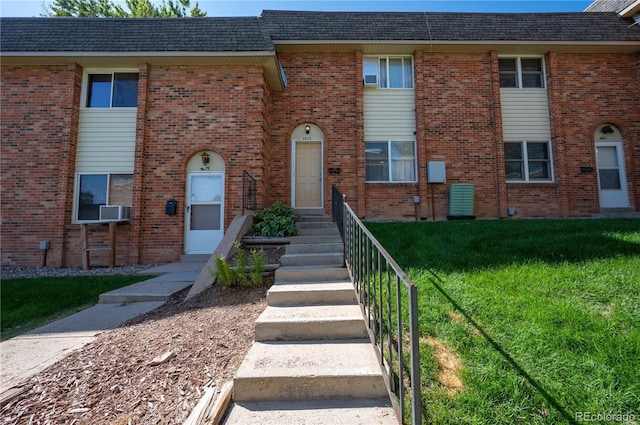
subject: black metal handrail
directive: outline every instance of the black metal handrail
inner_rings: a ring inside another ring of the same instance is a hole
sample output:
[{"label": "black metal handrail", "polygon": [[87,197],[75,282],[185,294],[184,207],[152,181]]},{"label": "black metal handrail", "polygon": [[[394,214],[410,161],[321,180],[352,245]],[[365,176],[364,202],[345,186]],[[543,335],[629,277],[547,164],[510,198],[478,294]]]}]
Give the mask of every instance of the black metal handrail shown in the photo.
[{"label": "black metal handrail", "polygon": [[344,196],[334,184],[332,187],[332,216],[337,225],[344,244],[344,237],[343,214],[345,198]]},{"label": "black metal handrail", "polygon": [[[334,186],[332,192],[333,213],[336,223],[342,222],[342,234],[345,247],[345,262],[351,276],[370,336],[375,348],[399,423],[417,425],[422,423],[418,315],[417,288],[391,256],[368,230],[353,211],[340,191]],[[337,208],[342,203],[342,209]]]},{"label": "black metal handrail", "polygon": [[247,171],[243,171],[242,190],[242,201],[243,215],[246,209],[250,210],[255,211],[257,210],[257,185],[256,181]]}]

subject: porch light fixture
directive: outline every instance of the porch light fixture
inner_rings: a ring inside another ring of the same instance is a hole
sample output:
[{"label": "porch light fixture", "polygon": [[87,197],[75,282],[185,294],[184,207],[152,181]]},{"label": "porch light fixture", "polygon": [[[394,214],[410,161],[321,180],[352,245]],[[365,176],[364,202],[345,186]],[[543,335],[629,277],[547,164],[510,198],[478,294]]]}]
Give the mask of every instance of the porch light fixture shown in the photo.
[{"label": "porch light fixture", "polygon": [[207,166],[209,164],[210,158],[209,154],[206,152],[202,152],[204,153],[200,154],[202,161],[203,166]]},{"label": "porch light fixture", "polygon": [[614,132],[613,128],[609,125],[605,125],[601,130],[602,133],[605,134],[609,134],[614,133]]},{"label": "porch light fixture", "polygon": [[305,126],[305,133],[308,134],[310,133],[310,126],[311,125],[307,124]]}]

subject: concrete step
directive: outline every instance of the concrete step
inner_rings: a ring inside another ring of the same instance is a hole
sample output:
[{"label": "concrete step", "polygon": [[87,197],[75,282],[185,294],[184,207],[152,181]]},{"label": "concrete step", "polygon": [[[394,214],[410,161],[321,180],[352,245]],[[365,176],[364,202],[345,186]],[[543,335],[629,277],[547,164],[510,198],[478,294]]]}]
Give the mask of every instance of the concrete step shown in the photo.
[{"label": "concrete step", "polygon": [[275,273],[275,281],[302,282],[300,281],[317,282],[331,280],[348,280],[350,277],[346,268],[334,266],[284,266],[277,269]]},{"label": "concrete step", "polygon": [[325,214],[324,208],[320,207],[321,208],[294,208],[294,212],[302,217],[302,219],[317,218],[330,217]]},{"label": "concrete step", "polygon": [[290,238],[290,244],[313,244],[336,243],[342,243],[342,240],[339,234],[337,235],[315,236],[294,236]]},{"label": "concrete step", "polygon": [[199,272],[178,272],[176,273],[169,273],[162,275],[131,285],[100,294],[99,299],[99,304],[122,303],[147,302],[152,301],[166,301],[173,295],[191,286],[198,276]]},{"label": "concrete step", "polygon": [[254,342],[238,370],[234,379],[234,401],[239,402],[281,400],[297,400],[373,398],[382,398],[388,396],[386,389],[373,347],[368,339],[360,340],[285,342]]},{"label": "concrete step", "polygon": [[314,340],[349,339],[367,338],[368,335],[360,309],[359,305],[353,304],[351,305],[322,305],[300,306],[268,306],[258,318],[255,324],[255,341],[291,341]]},{"label": "concrete step", "polygon": [[230,412],[224,425],[251,424],[271,425],[294,424],[317,425],[333,425],[337,423],[347,425],[395,425],[399,424],[388,397],[380,399],[342,399],[303,401],[255,402],[237,403],[231,406]]},{"label": "concrete step", "polygon": [[296,228],[301,229],[333,229],[338,228],[336,224],[330,221],[297,221],[296,224]]},{"label": "concrete step", "polygon": [[339,252],[337,253],[306,253],[286,254],[280,257],[280,262],[281,266],[301,266],[324,265],[341,266],[343,263],[343,254]]},{"label": "concrete step", "polygon": [[285,254],[293,254],[316,253],[339,253],[342,255],[344,248],[343,244],[341,243],[328,243],[306,244],[295,243],[286,245],[285,250]]},{"label": "concrete step", "polygon": [[271,306],[307,305],[330,304],[347,304],[356,303],[355,291],[351,282],[347,280],[330,281],[313,283],[307,282],[276,282],[269,290],[267,294],[267,304]]},{"label": "concrete step", "polygon": [[298,229],[298,235],[301,236],[334,236],[341,237],[337,227],[333,226],[329,228],[302,228]]}]

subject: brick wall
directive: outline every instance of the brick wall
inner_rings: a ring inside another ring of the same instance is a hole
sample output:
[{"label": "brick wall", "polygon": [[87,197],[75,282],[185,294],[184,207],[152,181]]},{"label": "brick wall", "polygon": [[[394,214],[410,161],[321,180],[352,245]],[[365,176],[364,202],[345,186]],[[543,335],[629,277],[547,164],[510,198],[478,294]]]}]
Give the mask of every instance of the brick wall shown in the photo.
[{"label": "brick wall", "polygon": [[[637,211],[640,205],[640,55],[550,53],[546,56],[555,182],[547,184],[505,184],[496,53],[432,53],[419,51],[415,53],[416,129],[419,183],[413,184],[365,184],[361,67],[362,53],[283,53],[279,54],[289,85],[283,92],[270,92],[261,67],[231,66],[140,66],[140,88],[137,120],[132,222],[118,228],[118,264],[175,261],[183,251],[186,166],[193,154],[205,149],[218,153],[226,163],[225,228],[241,210],[242,170],[246,170],[258,180],[259,208],[277,201],[291,203],[291,134],[298,125],[312,122],[324,131],[324,181],[325,213],[330,211],[331,184],[338,186],[361,217],[414,219],[414,195],[420,195],[419,219],[444,219],[448,213],[450,183],[466,182],[476,185],[475,214],[482,218],[505,217],[507,206],[517,209],[517,217],[588,216],[599,211],[597,173],[583,173],[579,167],[595,167],[594,131],[602,123],[614,124],[623,133],[630,201]],[[82,68],[72,63],[67,66],[2,67],[2,265],[38,266],[42,261],[39,240],[49,240],[48,265],[80,265],[79,226],[71,224],[71,216]],[[426,184],[426,162],[446,160],[447,184]],[[179,200],[178,216],[167,216],[163,209],[168,199]],[[341,174],[328,174],[328,167],[341,168]],[[103,235],[97,232],[96,243]]]},{"label": "brick wall", "polygon": [[[311,123],[320,127],[324,134],[324,185],[325,213],[330,214],[331,186],[335,184],[351,199],[355,199],[358,183],[354,177],[358,172],[357,166],[358,156],[364,154],[363,142],[357,138],[357,87],[361,82],[361,71],[353,54],[308,53],[304,54],[282,53],[279,57],[289,84],[284,92],[273,94],[272,120],[271,138],[269,142],[269,149],[271,157],[270,169],[271,177],[268,189],[271,201],[279,200],[287,205],[291,205],[291,134],[298,125],[305,123]],[[329,167],[342,168],[339,175],[327,173]]]},{"label": "brick wall", "polygon": [[[640,85],[635,74],[638,66],[636,55],[612,54],[562,54],[551,51],[547,60],[554,160],[554,169],[558,183],[559,200],[566,204],[562,212],[555,210],[556,215],[587,216],[599,212],[599,203],[594,142],[594,133],[599,125],[606,123],[615,125],[622,133],[624,144],[625,160],[631,205],[638,209],[640,170]],[[518,197],[510,192],[510,200],[516,199],[523,205],[531,202],[523,196]],[[579,167],[593,167],[594,173],[582,173]]]},{"label": "brick wall", "polygon": [[[501,147],[496,140],[493,104],[492,69],[490,53],[464,53],[454,54],[417,52],[415,56],[415,78],[417,121],[418,152],[421,202],[420,218],[433,218],[433,209],[438,220],[448,216],[450,185],[454,183],[473,183],[475,187],[474,214],[479,217],[499,217],[498,202],[496,158]],[[446,161],[446,184],[427,184],[426,165],[427,161]]]},{"label": "brick wall", "polygon": [[[148,72],[144,145],[138,178],[142,178],[140,237],[138,257],[141,263],[176,261],[183,251],[186,178],[186,166],[189,159],[200,150],[211,150],[220,155],[225,162],[225,228],[235,216],[242,213],[242,172],[244,168],[258,180],[261,194],[264,186],[263,172],[264,116],[267,89],[261,67],[174,67],[148,66]],[[165,215],[165,204],[168,199],[178,199],[178,215],[171,216]]]},{"label": "brick wall", "polygon": [[46,240],[51,244],[47,256],[47,265],[63,266],[64,223],[69,223],[71,218],[71,204],[77,135],[78,104],[81,80],[81,68],[72,64],[68,66],[2,66],[2,101],[2,210],[2,265],[40,266],[43,254],[39,249],[39,241]]}]

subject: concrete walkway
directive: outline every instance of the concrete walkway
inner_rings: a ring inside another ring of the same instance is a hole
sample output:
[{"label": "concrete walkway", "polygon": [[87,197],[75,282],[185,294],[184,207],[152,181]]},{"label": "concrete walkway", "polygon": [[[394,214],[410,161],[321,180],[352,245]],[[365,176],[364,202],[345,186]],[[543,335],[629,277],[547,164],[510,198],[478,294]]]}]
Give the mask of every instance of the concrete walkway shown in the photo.
[{"label": "concrete walkway", "polygon": [[5,395],[15,387],[19,387],[30,378],[63,358],[69,354],[94,340],[98,334],[105,331],[115,329],[127,321],[161,306],[169,297],[193,284],[205,263],[205,261],[172,263],[145,270],[141,274],[159,275],[152,279],[108,292],[100,295],[99,304],[62,319],[0,343],[0,399],[4,399]]}]

